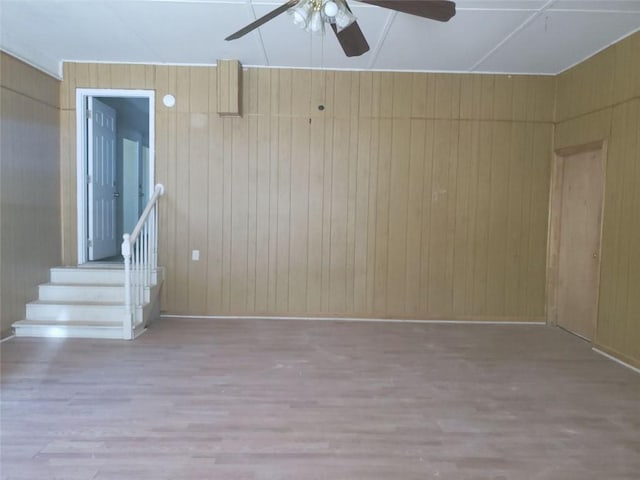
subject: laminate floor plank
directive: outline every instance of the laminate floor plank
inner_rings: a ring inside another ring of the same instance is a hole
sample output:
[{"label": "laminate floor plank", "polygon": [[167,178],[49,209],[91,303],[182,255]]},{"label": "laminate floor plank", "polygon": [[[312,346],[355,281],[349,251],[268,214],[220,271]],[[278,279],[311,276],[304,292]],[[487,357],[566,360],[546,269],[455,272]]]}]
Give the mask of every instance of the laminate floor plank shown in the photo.
[{"label": "laminate floor plank", "polygon": [[101,340],[13,338],[1,344],[0,473],[3,480],[50,479],[87,480],[228,479],[232,480],[399,479],[634,480],[640,479],[640,376],[592,352],[587,343],[557,328],[538,326],[229,320],[161,319],[134,342]]}]

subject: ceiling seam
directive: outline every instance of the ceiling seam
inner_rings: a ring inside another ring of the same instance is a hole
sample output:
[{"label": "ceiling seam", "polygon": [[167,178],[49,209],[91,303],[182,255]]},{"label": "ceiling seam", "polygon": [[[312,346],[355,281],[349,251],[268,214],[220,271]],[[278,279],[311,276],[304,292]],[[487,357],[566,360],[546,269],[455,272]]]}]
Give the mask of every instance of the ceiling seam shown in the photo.
[{"label": "ceiling seam", "polygon": [[629,10],[619,9],[580,9],[576,8],[572,9],[568,8],[554,8],[552,12],[571,13],[578,13],[601,14],[629,14],[633,15],[640,14],[640,9]]},{"label": "ceiling seam", "polygon": [[373,50],[371,55],[371,59],[368,65],[369,70],[373,69],[385,40],[396,17],[398,12],[394,11],[391,11],[388,16],[377,43]]},{"label": "ceiling seam", "polygon": [[492,56],[510,40],[525,28],[532,22],[543,14],[558,1],[556,0],[548,0],[539,10],[530,16],[494,47],[470,67],[469,71],[472,72],[479,68],[479,66]]}]

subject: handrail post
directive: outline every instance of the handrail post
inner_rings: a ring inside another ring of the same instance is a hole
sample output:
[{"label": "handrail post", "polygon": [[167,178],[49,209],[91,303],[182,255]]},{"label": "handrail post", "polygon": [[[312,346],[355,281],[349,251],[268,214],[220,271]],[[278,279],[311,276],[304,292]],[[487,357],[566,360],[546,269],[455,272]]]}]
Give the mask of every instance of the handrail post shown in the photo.
[{"label": "handrail post", "polygon": [[136,329],[140,323],[144,322],[144,304],[149,301],[148,293],[151,287],[157,280],[157,240],[158,200],[164,193],[164,185],[156,184],[153,193],[132,232],[123,235],[121,250],[124,261],[124,273],[125,305],[126,319],[123,325],[123,339],[132,339]]},{"label": "handrail post", "polygon": [[123,326],[123,339],[132,339],[132,319],[133,313],[131,293],[131,251],[130,234],[124,234],[121,249],[124,260],[124,272],[125,276],[124,283],[125,305],[126,313],[126,319]]}]

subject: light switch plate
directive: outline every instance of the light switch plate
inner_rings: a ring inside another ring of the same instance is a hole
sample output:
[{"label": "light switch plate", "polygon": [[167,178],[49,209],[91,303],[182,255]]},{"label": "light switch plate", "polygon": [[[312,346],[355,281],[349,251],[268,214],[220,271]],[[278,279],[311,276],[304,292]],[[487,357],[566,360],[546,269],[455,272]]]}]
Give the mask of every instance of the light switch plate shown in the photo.
[{"label": "light switch plate", "polygon": [[200,257],[200,251],[198,250],[193,250],[192,253],[192,260],[195,261],[199,261]]}]

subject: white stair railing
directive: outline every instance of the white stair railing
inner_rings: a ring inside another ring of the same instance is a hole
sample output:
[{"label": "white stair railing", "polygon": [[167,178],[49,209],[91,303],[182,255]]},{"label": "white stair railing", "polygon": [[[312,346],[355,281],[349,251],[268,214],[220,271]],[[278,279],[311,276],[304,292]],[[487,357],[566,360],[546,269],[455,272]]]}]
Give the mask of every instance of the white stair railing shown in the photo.
[{"label": "white stair railing", "polygon": [[132,339],[136,326],[143,322],[143,306],[150,301],[150,295],[151,287],[157,283],[158,227],[158,200],[164,193],[164,185],[156,184],[153,193],[133,231],[129,234],[124,234],[121,249],[121,253],[124,259],[125,279],[125,295],[126,317],[123,327],[123,339]]}]

